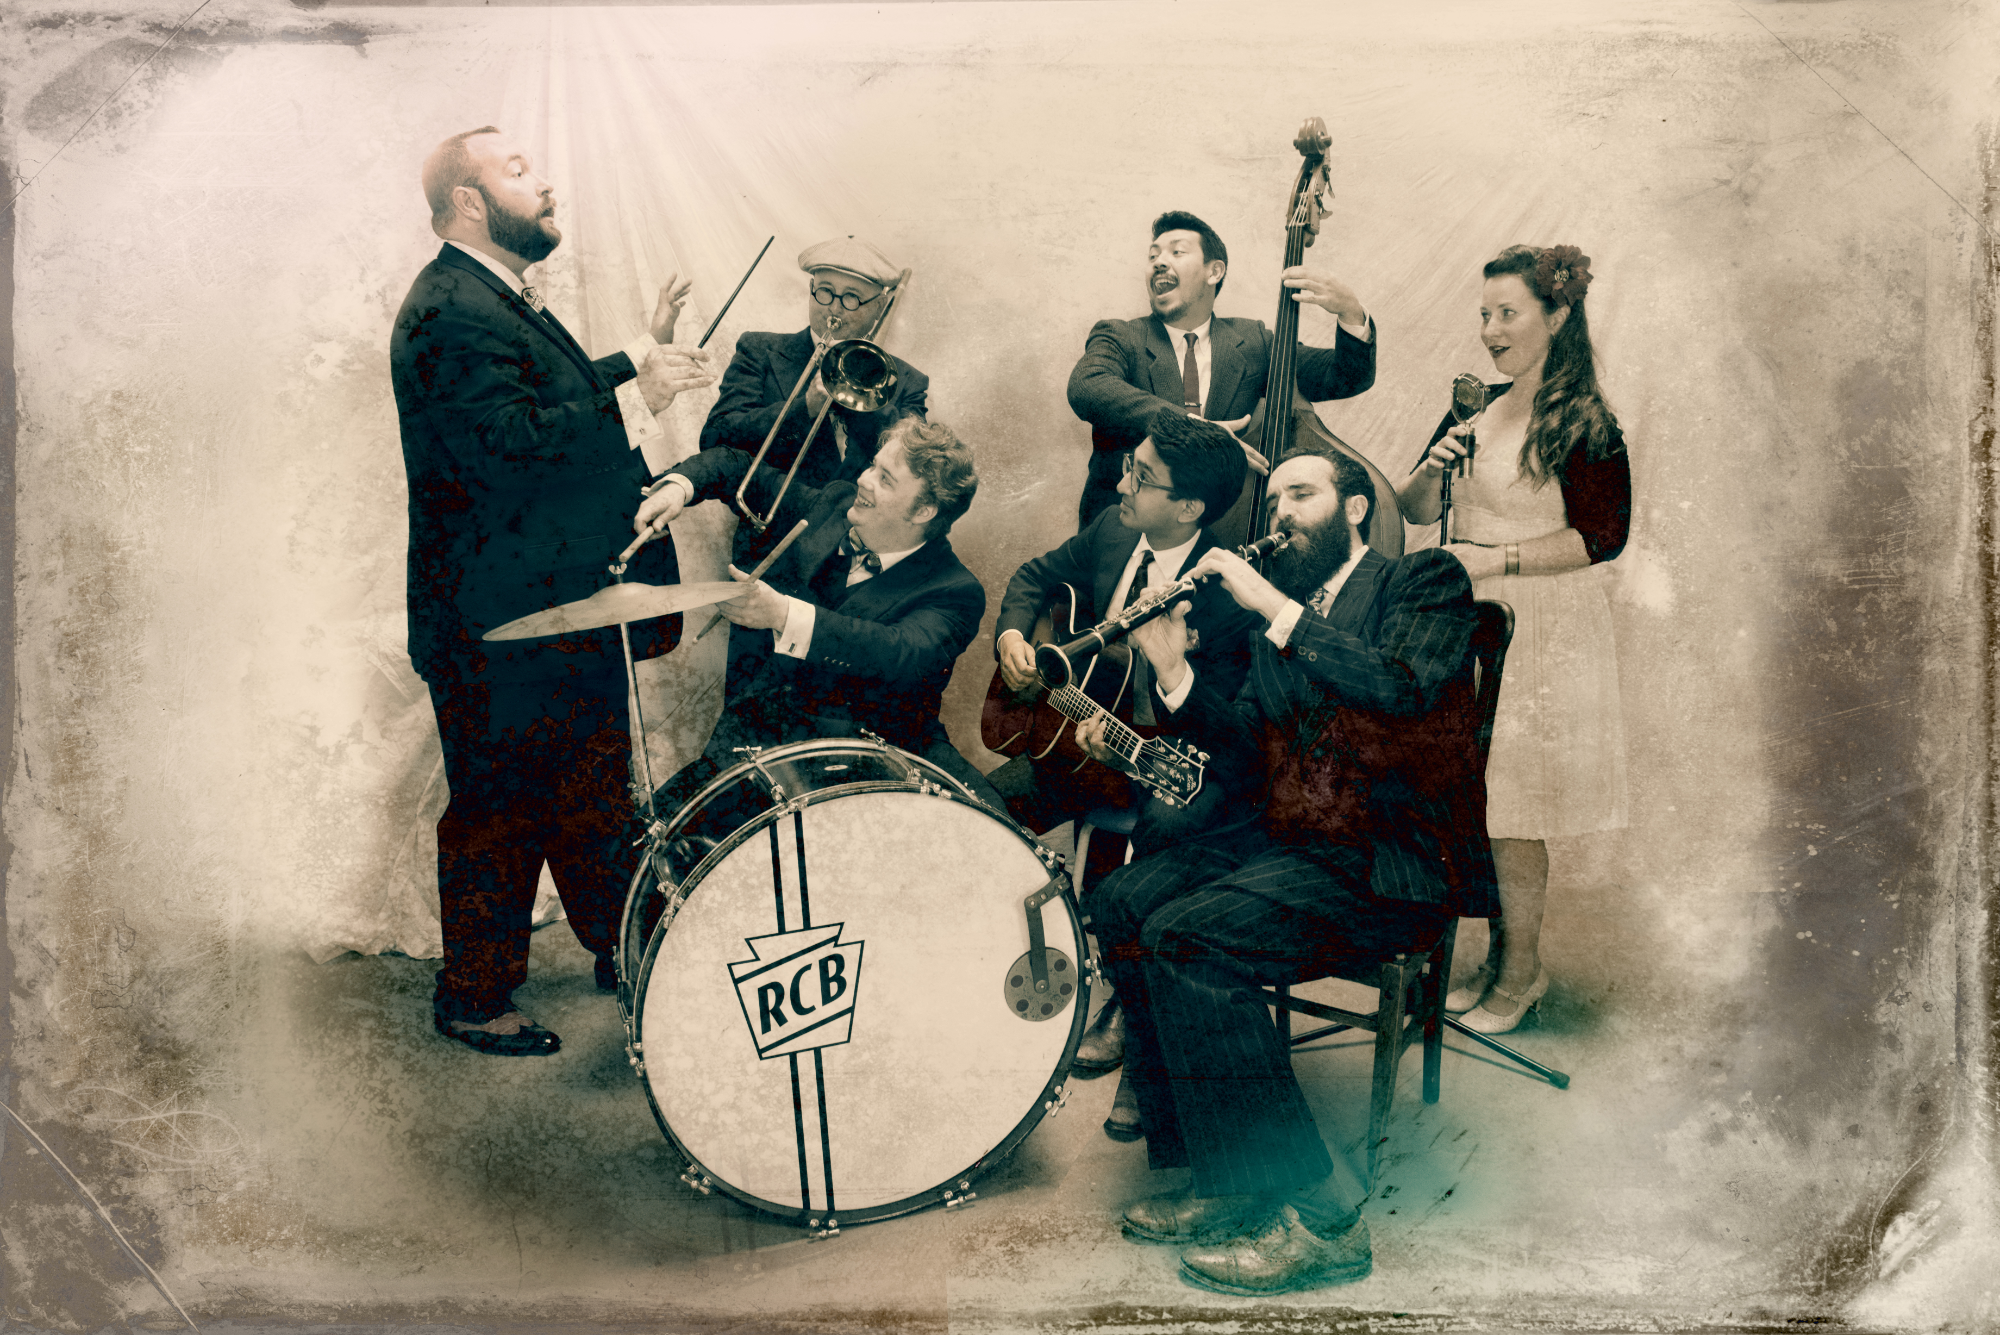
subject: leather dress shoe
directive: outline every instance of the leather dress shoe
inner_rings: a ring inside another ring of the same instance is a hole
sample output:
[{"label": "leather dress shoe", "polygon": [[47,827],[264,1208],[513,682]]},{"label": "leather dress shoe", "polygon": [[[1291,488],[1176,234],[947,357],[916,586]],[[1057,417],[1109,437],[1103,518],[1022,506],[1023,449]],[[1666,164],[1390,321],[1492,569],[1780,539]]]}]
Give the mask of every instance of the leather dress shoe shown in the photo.
[{"label": "leather dress shoe", "polygon": [[1098,1015],[1081,1039],[1072,1062],[1072,1070],[1080,1079],[1091,1079],[1109,1072],[1122,1065],[1125,1034],[1125,1014],[1121,1003],[1116,995],[1101,1008]]},{"label": "leather dress shoe", "polygon": [[1135,1092],[1128,1076],[1122,1078],[1116,1091],[1112,1111],[1103,1124],[1104,1133],[1111,1139],[1123,1142],[1135,1141],[1144,1137],[1144,1129]]},{"label": "leather dress shoe", "polygon": [[1291,1205],[1284,1205],[1257,1231],[1218,1246],[1191,1248],[1183,1253],[1180,1270],[1183,1280],[1197,1287],[1243,1296],[1265,1296],[1358,1281],[1372,1272],[1372,1253],[1365,1221],[1360,1220],[1334,1240],[1323,1239],[1309,1230]]},{"label": "leather dress shoe", "polygon": [[510,1011],[494,1019],[476,1024],[462,1021],[452,1021],[434,1011],[434,1026],[440,1034],[488,1055],[519,1056],[551,1055],[560,1049],[560,1039],[556,1034],[535,1024],[519,1011]]},{"label": "leather dress shoe", "polygon": [[1185,1189],[1142,1200],[1125,1209],[1121,1227],[1126,1238],[1139,1242],[1184,1245],[1225,1239],[1239,1235],[1257,1221],[1254,1214],[1260,1198],[1250,1195],[1196,1197]]},{"label": "leather dress shoe", "polygon": [[594,973],[596,986],[600,992],[613,993],[618,992],[619,980],[615,962],[610,956],[595,956]]}]

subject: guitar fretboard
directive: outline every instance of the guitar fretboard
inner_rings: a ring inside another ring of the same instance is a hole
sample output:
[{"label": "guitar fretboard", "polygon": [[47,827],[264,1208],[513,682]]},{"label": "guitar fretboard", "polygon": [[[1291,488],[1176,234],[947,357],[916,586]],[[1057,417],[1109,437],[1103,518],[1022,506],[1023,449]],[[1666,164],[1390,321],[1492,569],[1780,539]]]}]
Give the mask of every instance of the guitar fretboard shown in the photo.
[{"label": "guitar fretboard", "polygon": [[1067,717],[1078,723],[1087,722],[1101,714],[1105,717],[1105,741],[1108,746],[1132,762],[1137,763],[1143,739],[1112,714],[1105,710],[1074,684],[1049,692],[1048,702]]}]

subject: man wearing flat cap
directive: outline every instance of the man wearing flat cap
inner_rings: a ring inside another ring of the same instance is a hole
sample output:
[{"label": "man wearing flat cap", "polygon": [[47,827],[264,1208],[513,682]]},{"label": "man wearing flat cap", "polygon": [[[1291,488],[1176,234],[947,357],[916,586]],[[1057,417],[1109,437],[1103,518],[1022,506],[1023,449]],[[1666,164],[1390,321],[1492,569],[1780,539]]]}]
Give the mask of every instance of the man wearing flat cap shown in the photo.
[{"label": "man wearing flat cap", "polygon": [[[851,235],[822,241],[800,252],[799,267],[810,277],[809,328],[790,335],[753,332],[742,334],[700,435],[701,449],[731,448],[755,455],[817,347],[869,334],[903,275],[877,248]],[[809,488],[858,479],[873,459],[883,432],[902,417],[926,415],[927,376],[899,359],[887,356],[896,380],[880,410],[859,414],[835,402],[809,448],[796,480]],[[828,393],[817,373],[792,407],[764,462],[781,472],[789,469]]]}]

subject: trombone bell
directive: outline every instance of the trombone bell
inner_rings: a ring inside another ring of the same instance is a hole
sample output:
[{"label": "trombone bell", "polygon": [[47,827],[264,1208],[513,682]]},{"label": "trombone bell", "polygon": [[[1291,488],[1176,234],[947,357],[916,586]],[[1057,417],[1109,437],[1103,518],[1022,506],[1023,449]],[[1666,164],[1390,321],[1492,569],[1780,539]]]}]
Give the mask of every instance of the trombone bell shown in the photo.
[{"label": "trombone bell", "polygon": [[851,412],[869,413],[878,411],[887,400],[897,381],[886,353],[875,344],[861,337],[836,342],[827,350],[820,369],[821,379],[830,398]]}]

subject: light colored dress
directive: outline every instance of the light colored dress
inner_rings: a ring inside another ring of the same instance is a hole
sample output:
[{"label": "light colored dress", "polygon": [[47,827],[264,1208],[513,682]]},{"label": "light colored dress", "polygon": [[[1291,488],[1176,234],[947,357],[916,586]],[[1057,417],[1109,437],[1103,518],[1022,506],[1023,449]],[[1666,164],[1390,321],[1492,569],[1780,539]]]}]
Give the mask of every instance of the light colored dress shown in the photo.
[{"label": "light colored dress", "polygon": [[[1486,773],[1489,837],[1542,840],[1622,828],[1627,824],[1626,769],[1615,645],[1603,567],[1596,564],[1559,574],[1500,576],[1475,581],[1474,597],[1508,603],[1515,615],[1513,636],[1503,668],[1494,735]],[[1488,449],[1482,440],[1474,476],[1453,479],[1452,539],[1491,545],[1528,541],[1569,526],[1561,485],[1553,479],[1538,489],[1517,466],[1518,446]]]}]

